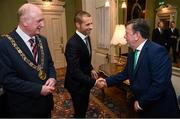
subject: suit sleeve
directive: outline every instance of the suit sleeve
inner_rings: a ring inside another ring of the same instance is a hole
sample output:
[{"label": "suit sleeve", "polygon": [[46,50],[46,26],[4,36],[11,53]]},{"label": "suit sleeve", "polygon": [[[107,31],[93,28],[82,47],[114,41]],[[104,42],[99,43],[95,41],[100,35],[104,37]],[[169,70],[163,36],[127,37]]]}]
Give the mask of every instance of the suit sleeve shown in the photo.
[{"label": "suit sleeve", "polygon": [[125,67],[123,71],[118,73],[118,74],[111,76],[107,78],[106,77],[106,82],[108,86],[116,85],[120,83],[128,78],[128,69],[129,65],[128,67],[129,63],[128,64],[129,60],[128,59]]},{"label": "suit sleeve", "polygon": [[[95,82],[96,81],[89,76],[82,72],[82,70],[80,68],[80,63],[81,65],[80,60],[79,54],[80,52],[78,46],[79,45],[75,45],[74,42],[70,42],[68,43],[67,44],[65,54],[66,59],[69,71],[69,73],[71,76],[73,78],[77,80],[79,80],[77,81],[88,86],[90,87],[88,88],[92,88],[94,86]],[[92,64],[91,67],[92,69]]]},{"label": "suit sleeve", "polygon": [[177,40],[179,37],[179,29],[177,27]]},{"label": "suit sleeve", "polygon": [[[169,84],[170,84],[172,68],[171,67],[171,63],[169,59],[168,54],[165,48],[160,47],[153,53],[151,53],[152,55],[149,55],[149,65],[150,71],[152,75],[151,79],[152,79],[151,85],[150,86],[144,95],[138,99],[140,107],[144,109],[145,108],[151,104],[155,101],[163,97],[164,93],[165,94]],[[155,54],[157,54],[158,55],[153,55]]]},{"label": "suit sleeve", "polygon": [[48,45],[47,40],[45,40],[45,44],[46,48],[45,49],[46,51],[45,52],[47,59],[48,64],[47,71],[48,78],[55,78],[56,80],[56,73],[53,60],[52,59],[50,51]]}]

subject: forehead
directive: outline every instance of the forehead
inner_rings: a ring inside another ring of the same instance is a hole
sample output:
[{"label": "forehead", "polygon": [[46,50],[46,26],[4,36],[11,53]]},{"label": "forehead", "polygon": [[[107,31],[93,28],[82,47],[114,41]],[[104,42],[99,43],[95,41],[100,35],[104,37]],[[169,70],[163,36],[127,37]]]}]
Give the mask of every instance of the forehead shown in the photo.
[{"label": "forehead", "polygon": [[132,32],[133,30],[132,26],[133,28],[133,26],[134,25],[130,24],[126,26],[126,32]]},{"label": "forehead", "polygon": [[162,22],[160,22],[159,25],[164,25],[164,23]]},{"label": "forehead", "polygon": [[84,16],[82,16],[82,23],[91,23],[92,21],[92,17]]}]

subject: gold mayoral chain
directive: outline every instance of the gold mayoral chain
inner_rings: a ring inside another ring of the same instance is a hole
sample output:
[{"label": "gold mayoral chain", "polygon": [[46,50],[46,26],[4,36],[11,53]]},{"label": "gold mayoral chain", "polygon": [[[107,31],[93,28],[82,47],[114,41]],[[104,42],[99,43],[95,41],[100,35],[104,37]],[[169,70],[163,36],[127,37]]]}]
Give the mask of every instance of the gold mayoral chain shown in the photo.
[{"label": "gold mayoral chain", "polygon": [[38,71],[38,75],[41,80],[45,80],[46,78],[46,74],[43,68],[44,62],[44,55],[43,48],[41,40],[37,35],[37,38],[39,43],[41,58],[41,63],[37,65],[36,65],[28,59],[21,49],[20,49],[13,38],[9,35],[1,35],[6,37],[7,37],[7,38],[11,43],[12,45],[20,55],[22,58],[29,66]]}]

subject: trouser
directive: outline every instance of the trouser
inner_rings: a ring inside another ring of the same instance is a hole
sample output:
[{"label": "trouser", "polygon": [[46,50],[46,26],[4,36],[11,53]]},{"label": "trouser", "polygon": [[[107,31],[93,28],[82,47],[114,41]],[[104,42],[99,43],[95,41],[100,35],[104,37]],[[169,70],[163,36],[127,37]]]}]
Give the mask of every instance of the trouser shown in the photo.
[{"label": "trouser", "polygon": [[7,104],[6,100],[7,102],[6,96],[7,95],[3,94],[1,95],[0,96],[0,118],[5,118],[6,117],[7,118],[8,117],[7,112]]},{"label": "trouser", "polygon": [[168,47],[168,51],[169,53],[171,46],[172,48],[173,58],[173,62],[176,63],[177,62],[176,59],[176,51],[177,41],[172,42],[168,43],[167,49]]},{"label": "trouser", "polygon": [[89,101],[89,97],[90,91],[89,93],[83,94],[74,93],[70,93],[71,95],[72,100],[74,108],[74,113],[75,111],[74,117],[77,118],[85,118],[86,116],[86,112],[88,108]]}]

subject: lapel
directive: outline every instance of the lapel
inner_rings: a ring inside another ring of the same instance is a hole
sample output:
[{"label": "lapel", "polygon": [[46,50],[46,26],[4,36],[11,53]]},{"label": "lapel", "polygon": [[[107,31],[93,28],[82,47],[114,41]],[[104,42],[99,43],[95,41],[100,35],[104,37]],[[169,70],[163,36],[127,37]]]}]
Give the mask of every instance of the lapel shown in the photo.
[{"label": "lapel", "polygon": [[34,58],[31,52],[23,40],[17,33],[18,32],[14,31],[10,33],[10,36],[14,39],[18,46],[29,60],[31,60],[34,64],[35,62]]},{"label": "lapel", "polygon": [[170,31],[172,32],[173,34],[175,30],[176,29],[174,29]]},{"label": "lapel", "polygon": [[156,33],[160,34],[160,32],[158,28],[156,28]]},{"label": "lapel", "polygon": [[146,53],[147,48],[149,43],[149,40],[147,40],[142,49],[137,62],[136,66],[134,70],[134,76],[137,72],[139,67],[140,67],[141,63],[142,62],[144,57]]},{"label": "lapel", "polygon": [[173,28],[175,29],[173,30],[176,35],[177,35],[177,28]]},{"label": "lapel", "polygon": [[[82,47],[83,49],[83,51],[84,49],[86,54],[91,57],[91,53],[90,56],[89,53],[87,46],[82,39],[77,33],[76,36],[77,39],[76,39]],[[88,38],[88,39],[90,47],[90,50],[92,53],[91,49],[91,45],[89,37]]]},{"label": "lapel", "polygon": [[128,57],[129,61],[129,65],[131,77],[134,73],[134,55],[133,50],[132,50],[129,55],[129,59]]}]

